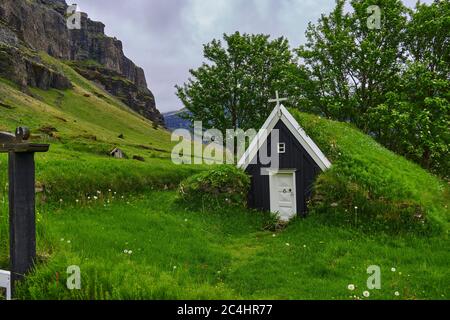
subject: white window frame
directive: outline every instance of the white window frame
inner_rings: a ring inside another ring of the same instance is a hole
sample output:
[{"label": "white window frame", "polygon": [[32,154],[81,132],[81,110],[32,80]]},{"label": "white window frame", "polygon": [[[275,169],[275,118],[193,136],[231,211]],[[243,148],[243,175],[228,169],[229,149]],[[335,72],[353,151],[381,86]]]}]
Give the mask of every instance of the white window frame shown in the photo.
[{"label": "white window frame", "polygon": [[285,154],[286,152],[286,143],[278,143],[277,148],[277,150],[278,154]]}]

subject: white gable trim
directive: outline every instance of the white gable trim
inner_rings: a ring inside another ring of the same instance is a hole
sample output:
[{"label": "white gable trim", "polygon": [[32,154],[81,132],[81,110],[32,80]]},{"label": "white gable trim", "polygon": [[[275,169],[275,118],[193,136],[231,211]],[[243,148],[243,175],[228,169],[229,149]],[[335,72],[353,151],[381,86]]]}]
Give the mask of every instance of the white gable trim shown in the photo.
[{"label": "white gable trim", "polygon": [[238,167],[244,170],[249,166],[252,161],[257,155],[259,149],[266,141],[268,137],[278,122],[281,120],[319,167],[320,167],[323,172],[331,167],[331,163],[314,142],[306,133],[295,119],[283,105],[275,108],[269,117],[266,121],[256,137],[255,137],[246,151],[238,163]]}]

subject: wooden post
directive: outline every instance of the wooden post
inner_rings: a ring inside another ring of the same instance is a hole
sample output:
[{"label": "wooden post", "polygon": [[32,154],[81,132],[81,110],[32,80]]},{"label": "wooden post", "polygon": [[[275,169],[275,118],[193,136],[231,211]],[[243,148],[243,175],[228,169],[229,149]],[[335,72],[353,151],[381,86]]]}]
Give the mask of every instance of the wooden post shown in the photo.
[{"label": "wooden post", "polygon": [[12,293],[14,294],[15,285],[16,281],[20,281],[33,268],[36,257],[36,230],[35,207],[35,169],[34,154],[37,152],[47,152],[49,148],[49,144],[33,144],[26,141],[29,137],[29,130],[26,128],[17,128],[15,136],[8,133],[0,133],[0,152],[5,152],[9,153],[9,209],[10,234],[10,256]]},{"label": "wooden post", "polygon": [[11,279],[14,287],[15,282],[22,279],[24,275],[30,271],[33,266],[36,256],[36,236],[35,213],[35,173],[34,152],[25,152],[21,153],[11,152],[9,154],[9,210],[10,232],[10,249]]}]

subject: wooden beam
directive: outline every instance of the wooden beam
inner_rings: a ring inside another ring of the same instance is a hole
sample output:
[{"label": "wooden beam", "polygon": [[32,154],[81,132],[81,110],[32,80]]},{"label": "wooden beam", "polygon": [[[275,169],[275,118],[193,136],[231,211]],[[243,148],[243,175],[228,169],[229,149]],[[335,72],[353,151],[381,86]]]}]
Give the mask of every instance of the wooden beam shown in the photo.
[{"label": "wooden beam", "polygon": [[32,269],[36,258],[36,237],[35,202],[35,165],[33,152],[21,153],[9,152],[9,192],[10,246],[11,280],[13,290],[16,281],[23,279],[24,275]]}]

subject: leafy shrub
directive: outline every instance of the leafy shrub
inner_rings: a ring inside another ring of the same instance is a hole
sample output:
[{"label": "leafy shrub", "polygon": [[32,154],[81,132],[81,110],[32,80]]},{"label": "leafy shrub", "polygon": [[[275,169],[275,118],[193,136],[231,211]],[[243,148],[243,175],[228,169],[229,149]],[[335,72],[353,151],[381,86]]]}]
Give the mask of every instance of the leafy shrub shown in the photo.
[{"label": "leafy shrub", "polygon": [[243,171],[232,166],[227,166],[219,166],[190,177],[182,182],[179,187],[179,195],[182,200],[188,203],[195,204],[201,204],[208,207],[225,205],[232,206],[238,206],[245,207],[247,202],[247,197],[250,186],[250,177]]}]

